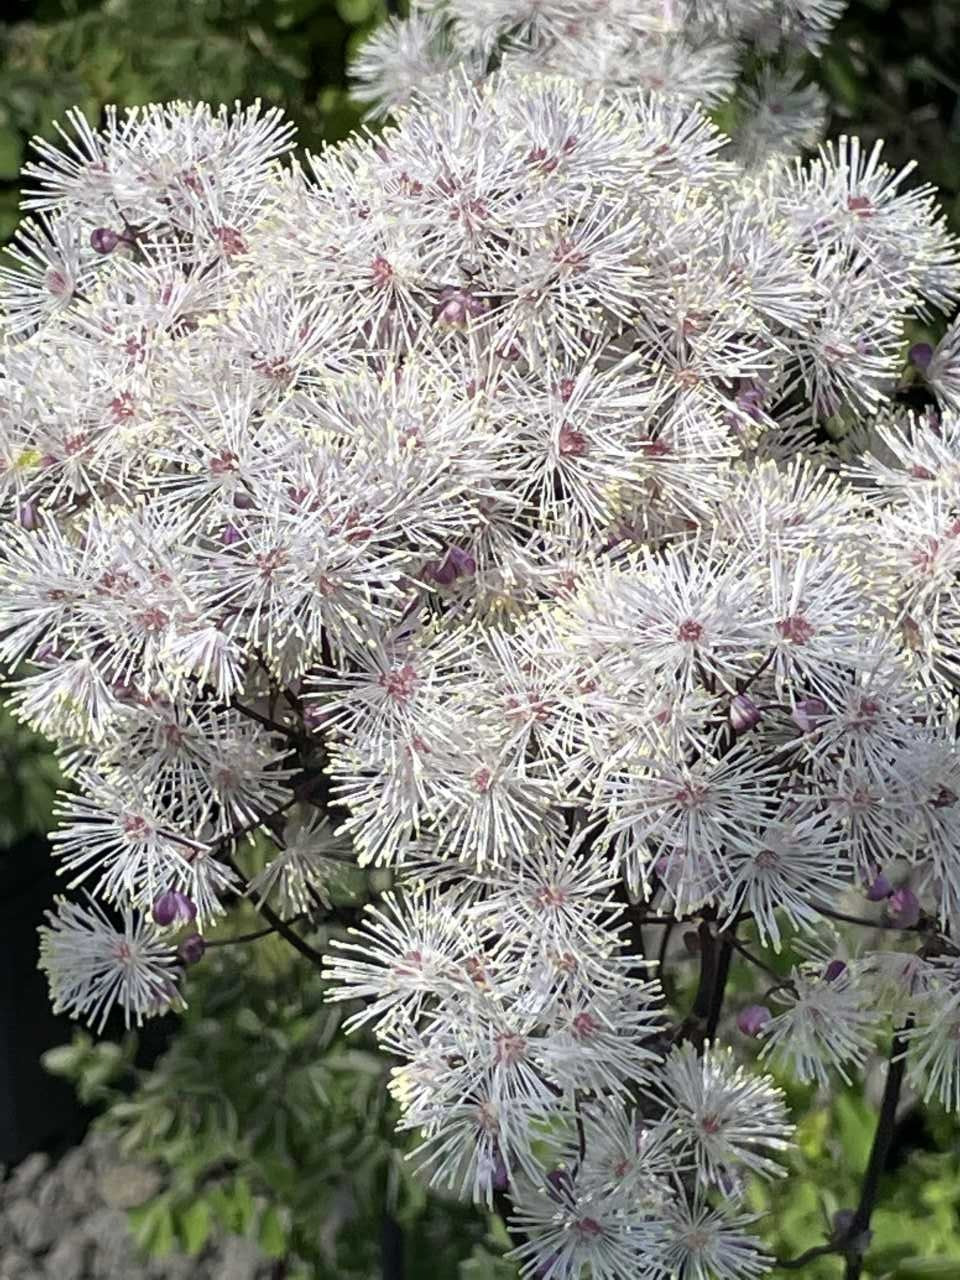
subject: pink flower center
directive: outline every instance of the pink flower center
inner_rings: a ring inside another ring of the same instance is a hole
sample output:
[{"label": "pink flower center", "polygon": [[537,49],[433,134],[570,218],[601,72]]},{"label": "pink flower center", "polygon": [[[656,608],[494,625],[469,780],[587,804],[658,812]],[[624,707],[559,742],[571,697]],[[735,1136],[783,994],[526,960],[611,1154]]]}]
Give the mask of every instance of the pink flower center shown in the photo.
[{"label": "pink flower center", "polygon": [[814,635],[817,629],[801,614],[795,614],[779,620],[776,624],[777,630],[782,637],[794,644],[805,645]]}]

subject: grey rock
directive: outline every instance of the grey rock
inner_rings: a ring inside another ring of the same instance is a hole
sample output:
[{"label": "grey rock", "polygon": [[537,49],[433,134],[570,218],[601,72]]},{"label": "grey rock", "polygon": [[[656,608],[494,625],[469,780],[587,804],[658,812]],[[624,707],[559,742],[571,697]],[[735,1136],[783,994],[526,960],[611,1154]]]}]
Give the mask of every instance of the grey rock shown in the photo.
[{"label": "grey rock", "polygon": [[154,1261],[145,1276],[145,1280],[203,1280],[209,1274],[203,1262],[197,1257],[190,1257],[184,1254],[176,1253]]},{"label": "grey rock", "polygon": [[53,1240],[57,1225],[55,1217],[42,1209],[32,1199],[20,1198],[8,1204],[5,1216],[10,1233],[17,1242],[26,1250],[33,1253],[40,1253],[47,1249]]},{"label": "grey rock", "polygon": [[65,1154],[57,1168],[64,1192],[64,1211],[76,1217],[95,1211],[102,1203],[97,1187],[95,1167],[86,1146],[74,1148]]},{"label": "grey rock", "polygon": [[48,1168],[50,1164],[49,1156],[41,1151],[29,1156],[14,1170],[9,1182],[8,1191],[9,1197],[13,1199],[30,1193]]},{"label": "grey rock", "polygon": [[90,1215],[82,1224],[82,1232],[94,1247],[94,1262],[89,1269],[91,1274],[99,1280],[107,1280],[113,1271],[126,1267],[130,1276],[137,1275],[137,1259],[134,1244],[129,1231],[126,1214],[121,1210],[102,1208]]},{"label": "grey rock", "polygon": [[66,1196],[63,1182],[58,1169],[54,1169],[44,1176],[37,1184],[32,1198],[37,1207],[47,1214],[54,1214],[62,1218]]},{"label": "grey rock", "polygon": [[86,1264],[91,1252],[90,1243],[82,1232],[73,1231],[63,1237],[50,1251],[44,1259],[45,1271],[50,1280],[82,1280],[86,1272]]},{"label": "grey rock", "polygon": [[16,1247],[13,1246],[0,1250],[0,1280],[32,1280],[37,1273],[35,1261],[26,1253]]},{"label": "grey rock", "polygon": [[112,1208],[125,1209],[133,1208],[144,1203],[159,1191],[162,1180],[156,1171],[145,1166],[134,1164],[117,1164],[102,1171],[97,1182],[97,1189],[103,1202]]},{"label": "grey rock", "polygon": [[224,1240],[220,1254],[210,1271],[211,1280],[256,1280],[257,1270],[262,1258],[254,1243],[244,1238],[230,1235]]},{"label": "grey rock", "polygon": [[106,1168],[116,1164],[120,1160],[113,1137],[109,1133],[92,1130],[86,1135],[82,1148],[77,1149],[82,1152],[84,1161],[94,1173],[100,1173]]}]

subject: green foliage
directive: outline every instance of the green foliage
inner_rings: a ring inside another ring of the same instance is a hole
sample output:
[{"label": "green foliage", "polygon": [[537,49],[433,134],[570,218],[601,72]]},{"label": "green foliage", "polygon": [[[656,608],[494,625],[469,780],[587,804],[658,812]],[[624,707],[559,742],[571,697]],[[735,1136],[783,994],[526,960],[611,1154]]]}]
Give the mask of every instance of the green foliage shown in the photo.
[{"label": "green foliage", "polygon": [[58,766],[45,741],[12,718],[8,711],[0,703],[0,847],[8,847],[27,835],[47,833],[53,825],[52,806],[61,778]]},{"label": "green foliage", "polygon": [[[196,1254],[215,1230],[239,1233],[255,1238],[264,1253],[300,1265],[304,1280],[365,1280],[378,1271],[382,1218],[388,1211],[405,1236],[409,1280],[440,1275],[472,1280],[510,1280],[517,1273],[500,1258],[505,1243],[475,1211],[428,1195],[412,1175],[393,1131],[395,1115],[386,1087],[390,1063],[361,1038],[342,1035],[343,1008],[323,1002],[324,985],[320,977],[281,941],[269,937],[249,946],[212,948],[191,975],[190,1005],[167,1051],[149,1072],[134,1071],[135,1036],[120,1045],[94,1041],[84,1033],[45,1055],[46,1068],[73,1081],[83,1101],[105,1107],[100,1123],[115,1134],[123,1155],[156,1165],[163,1177],[163,1191],[130,1214],[135,1241],[148,1254],[161,1255],[175,1248]],[[243,930],[250,921],[230,920],[230,930]]]},{"label": "green foliage", "polygon": [[811,64],[811,73],[819,79],[830,100],[831,112],[827,136],[854,132],[872,144],[877,138],[885,139],[885,157],[898,168],[914,159],[918,167],[911,181],[930,181],[940,188],[954,230],[960,233],[960,5],[954,0],[851,0],[821,60]]},{"label": "green foliage", "polygon": [[[801,1096],[792,1098],[799,1121],[796,1148],[788,1160],[789,1176],[772,1184],[755,1181],[749,1190],[751,1207],[763,1216],[763,1236],[776,1257],[794,1257],[827,1238],[833,1216],[838,1210],[855,1208],[877,1120],[877,1112],[858,1089],[842,1089],[830,1099]],[[954,1277],[960,1273],[960,1161],[955,1124],[948,1122],[954,1138],[942,1151],[911,1151],[882,1181],[878,1203],[871,1220],[872,1242],[865,1258],[864,1276],[873,1280],[918,1280],[924,1276]],[[841,1280],[843,1260],[829,1256],[810,1261],[800,1273],[774,1268],[774,1280],[800,1275],[806,1280]]]},{"label": "green foliage", "polygon": [[258,98],[283,106],[299,126],[301,146],[317,149],[322,141],[340,138],[357,125],[360,113],[347,94],[344,67],[349,48],[385,15],[385,0],[167,0],[147,5],[138,0],[43,0],[28,7],[28,20],[0,24],[0,240],[8,237],[17,223],[17,176],[30,136],[54,137],[53,123],[75,104],[96,121],[107,103],[129,106],[175,98],[228,102]]}]

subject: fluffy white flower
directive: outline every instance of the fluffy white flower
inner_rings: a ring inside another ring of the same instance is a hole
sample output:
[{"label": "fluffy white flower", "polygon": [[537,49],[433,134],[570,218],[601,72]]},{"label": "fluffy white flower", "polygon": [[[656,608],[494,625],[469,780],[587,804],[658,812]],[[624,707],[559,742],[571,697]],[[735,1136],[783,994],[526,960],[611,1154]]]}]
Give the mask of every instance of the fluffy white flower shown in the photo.
[{"label": "fluffy white flower", "polygon": [[142,1023],[143,1018],[163,1011],[178,1000],[176,957],[174,949],[161,939],[146,918],[127,911],[119,928],[94,902],[85,907],[60,898],[56,913],[48,912],[48,924],[41,929],[40,966],[48,977],[55,1010],[84,1018],[101,1033],[114,1006],[122,1008],[125,1026]]}]

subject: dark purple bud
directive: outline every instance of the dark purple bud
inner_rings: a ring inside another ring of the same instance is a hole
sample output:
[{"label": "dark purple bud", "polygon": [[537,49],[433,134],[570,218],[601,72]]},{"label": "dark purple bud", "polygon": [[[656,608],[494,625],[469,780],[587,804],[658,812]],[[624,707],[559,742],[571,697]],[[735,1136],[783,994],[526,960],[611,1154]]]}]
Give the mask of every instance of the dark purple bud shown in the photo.
[{"label": "dark purple bud", "polygon": [[827,965],[823,973],[824,980],[831,983],[842,976],[847,971],[847,965],[842,959],[833,959]]},{"label": "dark purple bud", "polygon": [[737,1016],[736,1023],[738,1028],[743,1034],[753,1037],[758,1036],[762,1027],[769,1021],[772,1015],[768,1007],[761,1005],[750,1005],[741,1010]]},{"label": "dark purple bud", "polygon": [[755,727],[761,721],[761,714],[755,702],[745,694],[741,693],[735,696],[730,703],[729,714],[730,724],[736,733],[742,733]]},{"label": "dark purple bud", "polygon": [[893,887],[887,878],[883,873],[879,873],[866,890],[866,896],[869,901],[874,902],[882,901],[890,897],[894,891]]},{"label": "dark purple bud", "polygon": [[470,576],[476,572],[476,563],[473,557],[467,551],[453,545],[447,552],[446,560],[454,565],[458,576]]},{"label": "dark purple bud", "polygon": [[447,286],[441,291],[439,301],[434,313],[434,319],[445,325],[456,328],[464,328],[471,318],[476,318],[484,314],[489,308],[488,302],[475,296],[469,289],[453,286]]},{"label": "dark purple bud", "polygon": [[763,390],[755,385],[749,385],[737,393],[736,402],[740,409],[755,421],[762,420],[764,396]]},{"label": "dark purple bud", "polygon": [[906,886],[895,891],[888,900],[886,909],[889,922],[900,928],[907,929],[913,928],[919,922],[921,911],[920,904],[916,895]]},{"label": "dark purple bud", "polygon": [[822,699],[815,697],[811,697],[802,700],[794,706],[791,718],[803,732],[810,732],[817,728],[828,714],[829,709]]},{"label": "dark purple bud", "polygon": [[239,489],[235,492],[233,503],[235,508],[242,510],[251,510],[255,505],[255,498],[243,489]]},{"label": "dark purple bud", "polygon": [[228,546],[234,545],[241,540],[242,536],[238,528],[231,523],[227,523],[224,527],[221,533],[221,541],[223,545]]},{"label": "dark purple bud", "polygon": [[152,910],[153,919],[160,926],[165,927],[177,922],[188,922],[196,919],[197,909],[195,903],[184,894],[176,890],[168,889],[159,895],[154,902]]},{"label": "dark purple bud", "polygon": [[168,890],[158,896],[152,907],[152,915],[155,922],[162,927],[166,927],[172,924],[177,917],[178,911],[177,895],[174,891]]},{"label": "dark purple bud", "polygon": [[506,1164],[500,1151],[496,1150],[494,1157],[494,1163],[491,1178],[491,1185],[493,1190],[498,1191],[505,1191],[509,1185],[509,1175]]},{"label": "dark purple bud", "polygon": [[912,345],[909,350],[908,358],[911,363],[919,369],[925,371],[928,367],[933,357],[934,352],[932,347],[929,343],[923,342]]},{"label": "dark purple bud", "polygon": [[476,564],[474,559],[469,553],[458,547],[454,546],[449,548],[444,558],[440,563],[429,566],[427,575],[440,585],[449,586],[462,576],[472,575],[476,570]]},{"label": "dark purple bud", "polygon": [[36,507],[32,501],[28,500],[20,505],[18,515],[19,522],[22,528],[28,531],[32,531],[36,530],[39,524],[39,519]]},{"label": "dark purple bud", "polygon": [[442,563],[433,562],[425,569],[425,575],[440,585],[449,587],[455,580],[457,575],[454,566],[445,559]]},{"label": "dark purple bud", "polygon": [[90,244],[96,253],[106,255],[112,253],[121,239],[120,235],[110,228],[106,227],[98,227],[93,230],[90,236]]},{"label": "dark purple bud", "polygon": [[183,964],[188,966],[198,963],[203,956],[206,948],[205,941],[201,935],[195,933],[189,935],[182,940],[177,950],[178,957]]}]

